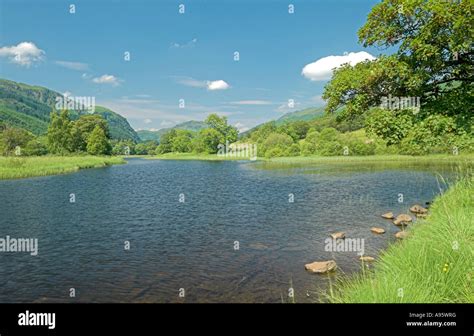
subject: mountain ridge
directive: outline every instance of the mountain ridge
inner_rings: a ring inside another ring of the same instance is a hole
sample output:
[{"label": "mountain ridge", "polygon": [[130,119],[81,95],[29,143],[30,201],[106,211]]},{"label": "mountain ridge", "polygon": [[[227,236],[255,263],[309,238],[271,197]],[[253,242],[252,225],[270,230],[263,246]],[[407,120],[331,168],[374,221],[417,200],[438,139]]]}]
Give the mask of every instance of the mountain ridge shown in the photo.
[{"label": "mountain ridge", "polygon": [[159,141],[160,137],[167,132],[173,129],[178,129],[194,131],[198,131],[208,127],[204,121],[199,121],[192,120],[183,122],[173,126],[174,127],[163,128],[155,131],[145,130],[140,130],[136,132],[142,141],[151,141],[149,140]]},{"label": "mountain ridge", "polygon": [[[63,97],[65,96],[55,91],[42,86],[26,84],[6,79],[0,78],[0,120],[11,126],[25,129],[36,135],[46,134],[50,118],[50,114],[56,103],[57,97]],[[117,113],[105,107],[99,106],[95,106],[95,110],[92,114],[100,115],[108,121],[110,134],[112,139],[121,140],[131,140],[135,142],[139,142],[139,137],[124,117]],[[75,120],[87,112],[78,112],[71,109],[70,114],[71,119]]]}]

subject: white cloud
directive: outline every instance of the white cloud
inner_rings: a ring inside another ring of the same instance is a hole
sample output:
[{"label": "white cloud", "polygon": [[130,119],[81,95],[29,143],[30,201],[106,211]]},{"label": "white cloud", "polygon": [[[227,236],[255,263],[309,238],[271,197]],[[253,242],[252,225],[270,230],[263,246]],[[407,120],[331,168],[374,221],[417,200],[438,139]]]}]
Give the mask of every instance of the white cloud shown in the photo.
[{"label": "white cloud", "polygon": [[242,101],[238,101],[230,102],[230,104],[235,105],[271,105],[272,103],[273,102],[262,100],[240,100]]},{"label": "white cloud", "polygon": [[143,122],[146,124],[149,124],[153,121],[151,119],[147,118],[146,120],[145,118]]},{"label": "white cloud", "polygon": [[65,68],[78,71],[86,71],[89,69],[89,65],[85,63],[78,62],[62,61],[55,61],[56,64]]},{"label": "white cloud", "polygon": [[230,88],[229,84],[223,80],[208,81],[195,79],[191,77],[181,76],[172,76],[176,81],[178,83],[187,86],[199,88],[206,88],[211,91],[218,90],[225,90]]},{"label": "white cloud", "polygon": [[207,81],[207,89],[212,91],[217,90],[225,90],[229,88],[230,88],[229,84],[223,80],[218,80],[214,81]]},{"label": "white cloud", "polygon": [[117,86],[119,85],[124,81],[112,75],[111,75],[106,74],[99,77],[94,78],[91,80],[95,83],[100,84],[108,84],[113,86]]},{"label": "white cloud", "polygon": [[198,80],[190,77],[174,76],[175,79],[177,83],[187,86],[201,88],[206,88],[207,86],[207,82],[205,81]]},{"label": "white cloud", "polygon": [[348,63],[352,66],[357,64],[366,60],[374,60],[375,57],[364,51],[359,52],[354,52],[346,53],[341,56],[335,56],[333,55],[321,58],[316,61],[312,63],[307,64],[302,70],[302,75],[311,80],[312,81],[318,81],[327,80],[331,78],[333,69],[337,68],[346,63]]},{"label": "white cloud", "polygon": [[171,48],[181,48],[194,47],[196,44],[198,40],[197,38],[193,38],[193,39],[187,42],[182,44],[180,43],[175,42],[171,44]]},{"label": "white cloud", "polygon": [[290,104],[289,100],[288,102],[283,103],[277,107],[278,108],[274,111],[285,113],[295,111],[299,109],[301,109],[301,102],[295,101],[291,102],[294,104]]},{"label": "white cloud", "polygon": [[163,120],[160,124],[160,126],[164,128],[169,127],[175,125],[175,123],[167,120]]},{"label": "white cloud", "polygon": [[13,63],[17,64],[21,66],[29,67],[33,64],[42,61],[44,58],[45,52],[37,47],[34,43],[30,42],[22,42],[15,46],[6,46],[0,48],[0,57],[5,57],[9,59]]},{"label": "white cloud", "polygon": [[72,93],[69,91],[67,91],[63,93],[63,96],[66,97],[72,96]]},{"label": "white cloud", "polygon": [[237,122],[234,126],[238,129],[239,133],[245,132],[246,131],[250,129],[251,128],[247,127],[243,124],[239,122]]}]

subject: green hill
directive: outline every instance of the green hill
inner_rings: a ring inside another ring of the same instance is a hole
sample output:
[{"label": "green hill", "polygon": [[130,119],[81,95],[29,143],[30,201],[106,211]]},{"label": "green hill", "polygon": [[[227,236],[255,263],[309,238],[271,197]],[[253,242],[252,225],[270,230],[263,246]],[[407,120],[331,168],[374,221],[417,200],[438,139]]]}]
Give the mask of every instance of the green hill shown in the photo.
[{"label": "green hill", "polygon": [[136,131],[141,141],[159,141],[159,137],[160,137],[158,133],[160,131],[141,130]]},{"label": "green hill", "polygon": [[127,119],[115,112],[107,108],[100,106],[96,106],[94,114],[100,115],[108,122],[109,130],[112,139],[131,140],[139,143],[140,139],[138,135],[128,122]]},{"label": "green hill", "polygon": [[[63,97],[61,93],[39,86],[33,86],[4,79],[0,79],[0,120],[11,126],[25,129],[36,135],[46,134],[52,109],[56,103],[56,97]],[[109,129],[112,139],[119,139],[139,141],[138,136],[125,118],[114,112],[104,107],[96,106],[95,113],[104,117],[109,122]],[[70,117],[75,120],[82,114],[88,112],[82,112],[70,111]]]},{"label": "green hill", "polygon": [[[309,121],[317,119],[321,117],[324,117],[325,113],[324,111],[325,107],[318,107],[308,108],[292,112],[288,112],[273,122],[278,126],[280,126],[286,123],[288,123],[302,120],[303,121]],[[239,134],[239,137],[244,137],[250,134],[264,124],[260,124],[246,131]]]},{"label": "green hill", "polygon": [[283,115],[283,116],[276,120],[276,124],[279,125],[289,122],[299,121],[297,120],[309,121],[322,116],[324,115],[324,111],[325,107],[317,107],[315,108],[308,108],[301,110],[287,113]]},{"label": "green hill", "polygon": [[164,128],[156,131],[144,130],[137,131],[138,135],[142,141],[148,141],[152,140],[159,141],[160,137],[164,134],[172,129],[179,129],[192,131],[196,132],[208,127],[206,123],[202,121],[196,121],[190,120],[192,121],[187,121],[176,125],[170,128]]},{"label": "green hill", "polygon": [[59,93],[39,86],[32,86],[7,80],[0,79],[0,120],[12,126],[26,129],[37,135],[46,133],[49,120],[49,114],[56,101],[56,97],[61,96]]}]

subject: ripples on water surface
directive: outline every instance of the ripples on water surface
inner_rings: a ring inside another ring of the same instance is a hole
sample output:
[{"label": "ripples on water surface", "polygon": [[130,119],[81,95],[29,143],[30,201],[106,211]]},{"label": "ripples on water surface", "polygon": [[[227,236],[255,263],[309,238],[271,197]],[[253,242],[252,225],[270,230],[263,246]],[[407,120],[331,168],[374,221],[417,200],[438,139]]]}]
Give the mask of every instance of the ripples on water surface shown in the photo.
[{"label": "ripples on water surface", "polygon": [[[281,165],[253,162],[165,161],[131,159],[128,164],[99,169],[84,170],[74,174],[7,181],[0,181],[0,236],[39,238],[39,256],[33,257],[26,253],[0,253],[0,302],[278,302],[287,297],[289,285],[293,284],[297,303],[318,301],[317,291],[326,288],[328,276],[310,275],[304,269],[304,263],[334,258],[343,272],[356,271],[361,267],[356,254],[345,252],[332,253],[324,251],[324,240],[334,231],[346,231],[348,237],[364,238],[366,254],[374,256],[394,240],[393,235],[399,229],[379,216],[385,211],[406,212],[409,205],[431,200],[445,185],[439,183],[436,173],[450,171],[431,166],[395,166],[360,164],[355,166],[307,165]],[[386,235],[374,235],[369,230],[373,225],[387,229]],[[69,288],[76,288],[76,299],[69,298]],[[178,298],[179,288],[185,288],[186,299]],[[69,203],[69,193],[75,193],[77,203]],[[404,194],[404,204],[397,203],[398,193]],[[124,241],[130,241],[130,251],[124,251]],[[180,193],[185,195],[185,203],[178,203]],[[294,203],[289,203],[289,194],[294,194]],[[240,249],[234,250],[236,240]]]}]

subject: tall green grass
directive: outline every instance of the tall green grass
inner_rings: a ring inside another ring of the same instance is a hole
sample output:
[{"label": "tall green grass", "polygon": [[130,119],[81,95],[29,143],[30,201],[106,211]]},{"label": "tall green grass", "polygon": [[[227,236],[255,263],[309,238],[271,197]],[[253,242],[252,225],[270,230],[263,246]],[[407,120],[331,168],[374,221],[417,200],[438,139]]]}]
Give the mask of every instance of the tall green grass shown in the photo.
[{"label": "tall green grass", "polygon": [[125,162],[124,158],[114,157],[82,156],[44,156],[40,157],[0,157],[0,180],[5,179],[25,178],[30,177],[52,175],[74,172],[80,169],[102,167],[114,164],[120,164]]},{"label": "tall green grass", "polygon": [[474,302],[474,180],[471,174],[467,175],[444,193],[436,198],[430,210],[429,217],[425,220],[417,222],[408,228],[409,237],[405,240],[395,243],[382,253],[379,260],[374,266],[373,271],[366,271],[350,277],[344,277],[331,287],[325,296],[329,302],[338,303],[457,303]]},{"label": "tall green grass", "polygon": [[[455,155],[443,154],[437,154],[435,155],[418,156],[400,155],[379,155],[357,156],[304,156],[268,158],[258,157],[258,161],[280,164],[295,164],[344,163],[355,164],[359,163],[363,164],[368,162],[381,163],[413,162],[414,163],[431,163],[433,164],[474,161],[474,154]],[[168,153],[152,156],[141,156],[147,159],[189,160],[221,161],[228,160],[248,160],[248,157],[231,157],[219,156],[216,154],[190,153]]]},{"label": "tall green grass", "polygon": [[435,154],[431,155],[420,156],[400,155],[378,155],[356,156],[307,156],[285,157],[266,159],[268,162],[293,164],[294,163],[358,163],[376,162],[379,163],[385,162],[424,163],[434,163],[432,164],[474,161],[474,154],[453,155],[451,154]]}]

